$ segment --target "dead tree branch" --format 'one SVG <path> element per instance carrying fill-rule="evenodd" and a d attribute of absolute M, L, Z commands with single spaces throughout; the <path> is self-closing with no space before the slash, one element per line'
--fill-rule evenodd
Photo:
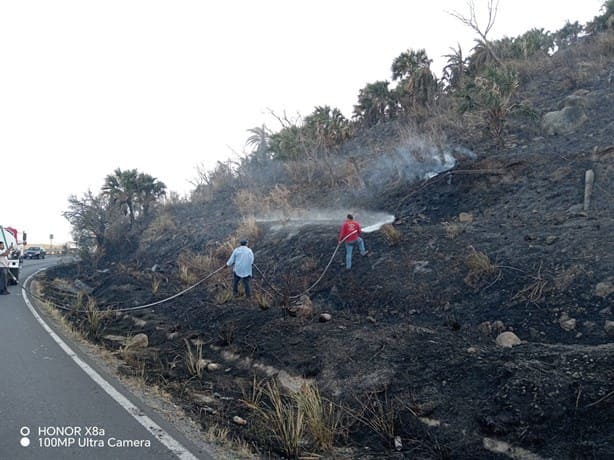
<path fill-rule="evenodd" d="M 458 19 L 462 23 L 469 27 L 476 32 L 495 61 L 499 66 L 503 66 L 503 64 L 496 54 L 493 47 L 487 38 L 488 34 L 494 25 L 496 18 L 498 7 L 498 0 L 488 0 L 488 20 L 486 26 L 482 29 L 478 22 L 474 0 L 469 0 L 467 4 L 469 8 L 469 16 L 466 16 L 456 11 L 449 12 L 450 15 Z"/>

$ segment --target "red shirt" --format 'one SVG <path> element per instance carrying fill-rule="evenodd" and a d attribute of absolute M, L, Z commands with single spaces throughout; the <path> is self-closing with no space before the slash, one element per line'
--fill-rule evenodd
<path fill-rule="evenodd" d="M 340 231 L 338 240 L 339 242 L 343 241 L 346 236 L 348 236 L 345 242 L 352 242 L 357 240 L 360 234 L 361 230 L 360 224 L 357 221 L 348 219 L 344 221 Z"/>

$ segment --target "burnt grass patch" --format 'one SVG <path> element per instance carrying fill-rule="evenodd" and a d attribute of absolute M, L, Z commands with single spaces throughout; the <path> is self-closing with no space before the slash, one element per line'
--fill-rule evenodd
<path fill-rule="evenodd" d="M 253 291 L 268 294 L 267 306 L 241 297 L 220 299 L 219 293 L 230 290 L 229 270 L 168 302 L 153 307 L 104 315 L 100 334 L 90 337 L 125 360 L 120 370 L 166 389 L 204 427 L 225 426 L 234 437 L 248 441 L 260 456 L 284 457 L 280 443 L 258 424 L 248 402 L 253 398 L 254 383 L 277 378 L 287 389 L 309 380 L 346 415 L 335 439 L 336 451 L 317 453 L 325 458 L 614 458 L 614 337 L 606 325 L 614 319 L 612 303 L 614 292 L 614 148 L 611 143 L 614 103 L 589 106 L 589 120 L 580 133 L 543 137 L 530 130 L 515 130 L 515 142 L 497 152 L 477 147 L 478 159 L 462 161 L 452 170 L 418 183 L 386 186 L 360 203 L 361 207 L 395 215 L 393 240 L 380 231 L 364 235 L 369 257 L 354 256 L 352 271 L 343 268 L 344 250 L 340 250 L 319 283 L 314 286 L 336 248 L 337 225 L 306 225 L 290 232 L 261 223 L 261 237 L 251 242 L 259 269 L 253 280 Z M 40 275 L 45 296 L 61 305 L 77 303 L 75 292 L 57 289 L 58 280 L 86 287 L 100 309 L 133 308 L 172 296 L 187 286 L 180 279 L 176 258 L 181 247 L 202 252 L 231 233 L 232 224 L 214 225 L 212 221 L 235 217 L 226 200 L 212 213 L 196 213 L 199 205 L 180 204 L 175 217 L 190 223 L 174 239 L 178 250 L 148 248 L 122 264 L 110 261 L 103 267 L 92 267 L 84 263 L 54 267 Z M 543 111 L 558 109 L 561 87 L 533 84 L 542 97 L 535 105 Z M 583 211 L 584 173 L 593 168 L 597 183 L 589 210 Z M 148 347 L 130 352 L 118 337 L 130 337 L 147 334 Z M 598 73 L 588 89 L 612 99 L 608 81 Z M 501 332 L 514 332 L 522 342 L 509 349 L 497 345 L 496 338 Z M 67 319 L 85 330 L 87 321 L 82 313 L 66 312 Z M 300 448 L 305 454 L 317 451 L 308 439 Z M 159 286 L 152 287 L 152 268 L 158 266 Z M 200 373 L 190 362 L 190 357 L 202 359 Z M 331 314 L 330 321 L 319 321 L 323 312 Z"/>

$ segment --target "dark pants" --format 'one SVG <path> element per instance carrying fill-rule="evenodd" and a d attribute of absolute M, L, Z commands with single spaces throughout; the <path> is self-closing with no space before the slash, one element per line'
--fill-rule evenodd
<path fill-rule="evenodd" d="M 8 285 L 8 268 L 4 267 L 0 268 L 0 294 L 9 292 L 8 291 L 7 287 Z"/>
<path fill-rule="evenodd" d="M 251 295 L 251 291 L 250 284 L 251 276 L 243 277 L 243 278 L 238 276 L 237 274 L 233 272 L 233 287 L 232 285 L 233 293 L 234 295 L 238 295 L 238 289 L 239 281 L 242 281 L 244 288 L 246 297 L 249 298 Z"/>

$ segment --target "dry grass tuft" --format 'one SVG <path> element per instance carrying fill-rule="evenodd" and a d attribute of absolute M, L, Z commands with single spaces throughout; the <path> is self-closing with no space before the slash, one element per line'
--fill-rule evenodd
<path fill-rule="evenodd" d="M 91 338 L 99 338 L 102 332 L 103 328 L 102 329 L 103 320 L 107 317 L 108 313 L 103 311 L 100 311 L 95 300 L 90 297 L 87 302 L 85 306 L 86 317 L 87 323 L 86 335 Z"/>
<path fill-rule="evenodd" d="M 375 393 L 367 395 L 366 400 L 356 398 L 360 408 L 359 412 L 352 414 L 356 420 L 369 428 L 381 438 L 389 445 L 393 445 L 394 439 L 397 432 L 397 426 L 399 422 L 399 415 L 395 401 L 389 399 L 385 391 L 382 397 Z"/>
<path fill-rule="evenodd" d="M 597 41 L 601 56 L 614 56 L 614 33 L 610 32 L 611 33 L 604 33 L 599 36 Z"/>
<path fill-rule="evenodd" d="M 260 238 L 262 235 L 263 231 L 257 222 L 254 216 L 249 216 L 243 218 L 239 226 L 236 231 L 236 233 L 241 239 L 245 238 L 253 240 Z"/>
<path fill-rule="evenodd" d="M 151 243 L 167 238 L 169 234 L 174 234 L 177 230 L 177 219 L 174 218 L 166 212 L 162 212 L 156 216 L 156 217 L 144 231 L 140 241 L 142 246 L 153 244 Z"/>
<path fill-rule="evenodd" d="M 469 274 L 464 278 L 464 282 L 471 287 L 475 289 L 479 289 L 481 288 L 494 277 L 496 279 L 490 284 L 494 284 L 500 277 L 501 273 L 499 269 L 496 265 L 491 263 L 490 258 L 485 253 L 477 251 L 470 245 L 470 253 L 465 257 L 465 262 L 469 270 Z"/>
<path fill-rule="evenodd" d="M 299 455 L 301 446 L 310 444 L 318 450 L 328 452 L 333 449 L 335 440 L 347 432 L 347 412 L 332 402 L 322 397 L 316 386 L 312 384 L 304 384 L 298 392 L 287 394 L 282 393 L 280 385 L 276 380 L 269 382 L 258 381 L 254 375 L 249 393 L 243 390 L 243 402 L 248 409 L 254 411 L 257 420 L 262 428 L 270 433 L 280 449 L 290 457 L 295 458 Z"/>
<path fill-rule="evenodd" d="M 178 272 L 179 278 L 183 284 L 192 285 L 196 283 L 197 279 L 196 275 L 192 272 L 189 265 L 182 260 L 178 260 Z"/>
<path fill-rule="evenodd" d="M 395 227 L 391 224 L 386 224 L 381 227 L 381 231 L 385 239 L 390 246 L 398 245 L 401 241 L 402 237 L 402 233 Z"/>
<path fill-rule="evenodd" d="M 227 322 L 220 326 L 218 332 L 218 336 L 223 346 L 227 346 L 231 345 L 234 341 L 237 325 L 233 322 Z"/>
<path fill-rule="evenodd" d="M 239 245 L 239 238 L 236 236 L 230 236 L 223 242 L 218 245 L 213 252 L 213 256 L 219 260 L 227 260 L 230 255 L 235 248 Z"/>
<path fill-rule="evenodd" d="M 233 300 L 233 294 L 231 290 L 228 286 L 223 285 L 217 289 L 214 298 L 217 305 L 223 305 Z M 242 284 L 240 284 L 238 289 L 242 289 Z"/>
<path fill-rule="evenodd" d="M 156 274 L 157 273 L 152 273 L 151 284 L 151 291 L 152 295 L 156 295 L 159 291 L 160 286 L 162 282 L 162 277 Z"/>
<path fill-rule="evenodd" d="M 186 347 L 184 355 L 184 360 L 187 369 L 191 376 L 195 376 L 199 378 L 202 376 L 203 371 L 206 366 L 203 357 L 203 344 L 199 342 L 196 344 L 194 350 L 188 340 L 184 339 Z"/>
<path fill-rule="evenodd" d="M 468 267 L 472 272 L 479 273 L 493 273 L 496 269 L 495 265 L 492 264 L 488 256 L 484 252 L 479 252 L 472 247 L 470 247 L 471 252 L 466 256 L 466 263 Z"/>
<path fill-rule="evenodd" d="M 346 186 L 354 190 L 364 189 L 366 186 L 365 182 L 363 178 L 362 168 L 356 157 L 351 157 L 340 165 L 338 173 L 341 177 L 341 183 Z"/>
<path fill-rule="evenodd" d="M 301 407 L 305 415 L 306 428 L 314 443 L 317 448 L 326 451 L 333 450 L 335 439 L 346 430 L 344 428 L 345 414 L 334 403 L 323 398 L 315 385 L 309 384 L 304 384 L 301 389 L 295 396 L 299 407 Z"/>
<path fill-rule="evenodd" d="M 254 459 L 254 453 L 252 447 L 244 440 L 232 437 L 230 428 L 215 423 L 211 424 L 208 424 L 204 434 L 206 441 L 219 445 L 227 451 L 232 451 L 233 455 L 232 458 L 237 458 Z M 230 458 L 227 454 L 223 458 Z"/>
<path fill-rule="evenodd" d="M 177 262 L 179 277 L 184 284 L 191 285 L 197 282 L 210 273 L 216 270 L 221 264 L 220 260 L 216 258 L 214 254 L 195 254 L 186 250 L 180 254 L 177 259 Z"/>
<path fill-rule="evenodd" d="M 466 225 L 462 223 L 450 222 L 442 222 L 443 227 L 446 235 L 448 239 L 454 239 L 465 231 Z"/>
<path fill-rule="evenodd" d="M 294 458 L 298 457 L 302 443 L 305 427 L 305 414 L 303 408 L 297 403 L 296 399 L 290 396 L 282 394 L 280 385 L 277 381 L 267 382 L 263 392 L 263 397 L 259 401 L 258 405 L 253 406 L 259 419 L 263 426 L 267 428 L 271 435 L 273 440 L 276 441 L 281 451 L 289 457 Z"/>
<path fill-rule="evenodd" d="M 544 300 L 544 295 L 549 283 L 544 277 L 541 271 L 542 267 L 541 263 L 536 274 L 531 276 L 532 280 L 528 285 L 519 291 L 513 296 L 513 300 L 519 299 L 524 301 L 528 304 L 529 303 L 537 304 Z"/>
<path fill-rule="evenodd" d="M 242 189 L 235 193 L 232 200 L 234 204 L 240 212 L 242 216 L 248 216 L 256 214 L 265 210 L 262 208 L 263 202 L 263 198 L 254 192 L 246 189 Z"/>
<path fill-rule="evenodd" d="M 262 310 L 266 310 L 270 308 L 272 304 L 273 300 L 270 294 L 260 291 L 259 291 L 255 293 L 254 292 L 253 296 L 256 303 Z"/>
<path fill-rule="evenodd" d="M 292 207 L 289 200 L 291 195 L 291 191 L 283 185 L 277 185 L 269 192 L 268 196 L 265 197 L 264 202 L 265 209 L 269 212 L 281 211 L 284 216 L 290 215 Z"/>

